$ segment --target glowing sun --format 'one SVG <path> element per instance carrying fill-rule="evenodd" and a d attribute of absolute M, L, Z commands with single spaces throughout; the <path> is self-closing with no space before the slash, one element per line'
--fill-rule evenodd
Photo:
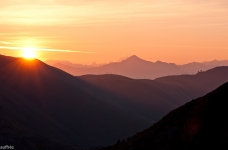
<path fill-rule="evenodd" d="M 24 58 L 28 59 L 32 59 L 36 58 L 36 53 L 34 48 L 25 48 L 22 55 L 23 55 Z"/>

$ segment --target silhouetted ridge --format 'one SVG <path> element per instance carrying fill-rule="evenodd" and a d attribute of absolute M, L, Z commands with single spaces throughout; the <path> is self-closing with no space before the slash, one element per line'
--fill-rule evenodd
<path fill-rule="evenodd" d="M 6 56 L 0 54 L 0 67 L 2 67 L 11 63 L 16 60 L 15 59 L 14 57 Z"/>
<path fill-rule="evenodd" d="M 204 149 L 211 150 L 224 150 L 228 149 L 228 119 L 227 121 L 228 115 L 228 82 L 217 89 L 203 97 L 197 99 L 192 101 L 177 109 L 171 112 L 156 124 L 140 133 L 138 133 L 134 136 L 126 141 L 107 148 L 105 149 L 126 150 L 150 149 L 157 150 L 163 150 L 161 149 L 170 150 L 200 150 Z"/>
<path fill-rule="evenodd" d="M 128 107 L 131 111 L 135 112 L 142 117 L 151 121 L 151 124 L 159 120 L 170 111 L 178 107 L 183 105 L 191 100 L 199 97 L 206 94 L 211 91 L 225 83 L 228 82 L 228 67 L 217 67 L 207 71 L 201 72 L 195 75 L 186 75 L 170 76 L 159 78 L 154 80 L 140 79 L 133 79 L 122 76 L 112 74 L 102 75 L 87 75 L 79 77 L 80 78 L 87 82 L 121 97 L 125 98 L 124 103 L 126 108 Z M 129 106 L 133 106 L 130 109 Z"/>
<path fill-rule="evenodd" d="M 150 123 L 146 120 L 133 112 L 131 112 L 122 105 L 123 98 L 119 97 L 104 90 L 96 87 L 80 79 L 66 73 L 56 68 L 50 66 L 36 59 L 30 60 L 19 58 L 0 56 L 0 105 L 4 112 L 6 112 L 12 120 L 19 122 L 24 127 L 47 137 L 67 144 L 73 144 L 84 148 L 101 145 L 110 145 L 120 138 L 124 138 L 133 134 L 138 131 L 148 127 Z"/>

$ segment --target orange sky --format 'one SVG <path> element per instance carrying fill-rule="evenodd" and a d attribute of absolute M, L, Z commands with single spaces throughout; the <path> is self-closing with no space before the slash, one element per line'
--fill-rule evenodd
<path fill-rule="evenodd" d="M 37 50 L 37 58 L 44 60 L 48 59 L 67 60 L 72 62 L 89 64 L 93 62 L 102 63 L 116 61 L 120 58 L 135 54 L 144 59 L 154 61 L 158 60 L 180 64 L 195 61 L 200 61 L 217 59 L 220 60 L 228 59 L 228 0 L 200 0 L 202 1 L 193 0 L 190 2 L 186 0 L 131 0 L 124 1 L 118 0 L 114 2 L 110 0 L 67 0 L 41 0 L 37 1 L 33 0 L 0 0 L 0 53 L 6 55 L 17 56 L 21 56 L 21 51 L 15 48 L 28 47 L 35 47 L 43 50 Z"/>

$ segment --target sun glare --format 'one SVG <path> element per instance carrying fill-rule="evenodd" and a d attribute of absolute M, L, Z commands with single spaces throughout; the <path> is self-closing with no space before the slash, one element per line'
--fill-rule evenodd
<path fill-rule="evenodd" d="M 34 59 L 36 57 L 36 53 L 34 48 L 25 48 L 23 52 L 23 57 L 27 59 Z"/>

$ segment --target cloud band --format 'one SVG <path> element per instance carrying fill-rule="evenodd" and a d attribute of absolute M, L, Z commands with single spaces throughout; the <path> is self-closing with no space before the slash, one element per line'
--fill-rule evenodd
<path fill-rule="evenodd" d="M 40 51 L 55 52 L 62 52 L 77 53 L 96 53 L 94 52 L 89 52 L 79 51 L 71 50 L 59 49 L 45 48 L 31 48 L 34 49 L 36 51 Z M 22 50 L 22 51 L 27 49 L 27 47 L 22 47 L 8 46 L 0 46 L 0 49 L 15 50 Z"/>

